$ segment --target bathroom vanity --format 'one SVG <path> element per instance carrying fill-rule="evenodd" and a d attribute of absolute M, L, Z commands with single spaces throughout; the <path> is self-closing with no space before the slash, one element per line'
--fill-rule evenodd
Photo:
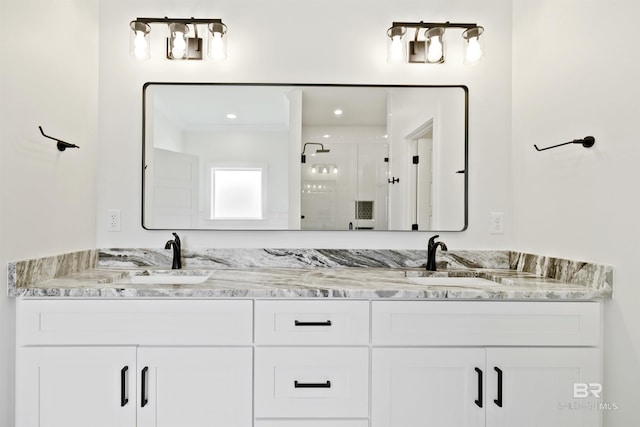
<path fill-rule="evenodd" d="M 601 426 L 597 388 L 601 380 L 602 301 L 611 297 L 611 267 L 583 264 L 571 273 L 571 264 L 556 264 L 552 270 L 572 277 L 565 282 L 527 271 L 527 261 L 514 261 L 511 253 L 497 255 L 517 268 L 482 268 L 486 255 L 445 254 L 448 269 L 433 276 L 411 264 L 420 262 L 421 254 L 348 253 L 351 266 L 364 258 L 388 264 L 384 267 L 336 267 L 336 254 L 309 252 L 291 254 L 286 268 L 272 266 L 283 254 L 263 253 L 262 266 L 231 265 L 203 268 L 194 256 L 186 269 L 178 272 L 140 263 L 158 254 L 118 255 L 103 251 L 97 265 L 22 287 L 27 265 L 10 267 L 10 293 L 17 297 L 16 426 L 168 426 L 301 427 L 521 426 Z M 591 277 L 591 286 L 575 282 Z M 582 383 L 591 391 L 583 398 Z M 209 253 L 206 259 L 223 259 Z"/>

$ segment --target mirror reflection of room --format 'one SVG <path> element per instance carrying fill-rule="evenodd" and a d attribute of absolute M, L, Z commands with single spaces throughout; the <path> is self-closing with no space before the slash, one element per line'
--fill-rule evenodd
<path fill-rule="evenodd" d="M 282 229 L 305 230 L 463 230 L 466 225 L 466 116 L 467 94 L 463 87 L 362 86 L 330 85 L 154 84 L 145 86 L 145 107 L 143 225 L 149 229 Z"/>

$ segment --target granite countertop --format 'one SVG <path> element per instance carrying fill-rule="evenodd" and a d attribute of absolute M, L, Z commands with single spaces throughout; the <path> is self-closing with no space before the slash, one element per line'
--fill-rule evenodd
<path fill-rule="evenodd" d="M 442 270 L 435 273 L 420 269 L 376 268 L 344 267 L 346 268 L 245 268 L 167 270 L 160 268 L 95 268 L 44 281 L 28 287 L 15 289 L 15 296 L 30 297 L 119 297 L 241 298 L 390 298 L 447 300 L 454 299 L 566 300 L 598 300 L 610 298 L 612 291 L 595 289 L 581 285 L 565 283 L 554 279 L 539 277 L 534 274 L 503 269 L 480 269 Z M 478 277 L 492 280 L 493 284 L 420 285 L 412 282 L 411 277 L 434 276 L 448 277 Z M 165 283 L 133 283 L 131 277 L 150 276 L 203 276 L 209 278 L 198 284 L 173 284 L 169 278 Z"/>
<path fill-rule="evenodd" d="M 554 300 L 591 301 L 612 298 L 613 270 L 611 266 L 509 251 L 455 251 L 439 252 L 437 273 L 425 270 L 426 251 L 417 250 L 301 249 L 210 249 L 183 251 L 182 258 L 185 269 L 171 271 L 171 251 L 149 248 L 117 248 L 113 249 L 96 249 L 8 263 L 8 295 L 14 297 L 123 298 L 352 298 L 371 299 L 380 298 L 454 300 L 524 300 L 543 301 Z M 418 284 L 411 279 L 425 276 L 485 278 L 491 282 L 460 283 L 459 279 L 434 285 Z M 177 276 L 199 276 L 198 283 L 184 284 Z M 147 282 L 138 283 L 139 277 Z"/>

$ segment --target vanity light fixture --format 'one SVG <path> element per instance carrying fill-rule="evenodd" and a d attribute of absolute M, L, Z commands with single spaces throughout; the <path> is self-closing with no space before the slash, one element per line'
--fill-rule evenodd
<path fill-rule="evenodd" d="M 443 23 L 421 22 L 393 22 L 391 27 L 387 31 L 388 40 L 387 47 L 387 61 L 391 63 L 395 62 L 424 63 L 445 63 L 445 46 L 444 37 L 445 29 L 454 28 L 464 29 L 462 35 L 464 46 L 464 64 L 471 64 L 481 60 L 483 56 L 483 40 L 480 36 L 484 33 L 484 28 L 474 23 L 452 23 L 448 21 Z M 404 36 L 408 28 L 415 29 L 414 38 L 407 44 Z"/>
<path fill-rule="evenodd" d="M 173 60 L 204 60 L 203 47 L 203 39 L 198 36 L 198 25 L 206 25 L 208 30 L 208 57 L 215 60 L 224 60 L 227 56 L 226 38 L 227 26 L 219 19 L 199 19 L 193 18 L 187 19 L 166 17 L 164 18 L 138 18 L 130 23 L 130 52 L 136 59 L 145 60 L 150 58 L 150 40 L 151 24 L 164 24 L 168 26 L 169 34 L 166 40 L 166 58 Z M 190 35 L 193 27 L 193 36 Z"/>
<path fill-rule="evenodd" d="M 322 148 L 316 150 L 315 152 L 311 154 L 312 156 L 319 153 L 329 153 L 331 149 L 325 149 L 323 144 L 320 143 L 308 142 L 303 145 L 303 150 L 301 154 L 301 163 L 306 163 L 306 155 L 305 153 L 307 145 L 318 145 Z"/>
<path fill-rule="evenodd" d="M 338 174 L 339 171 L 337 166 L 334 164 L 320 164 L 318 165 L 314 164 L 311 168 L 311 173 L 314 174 Z"/>

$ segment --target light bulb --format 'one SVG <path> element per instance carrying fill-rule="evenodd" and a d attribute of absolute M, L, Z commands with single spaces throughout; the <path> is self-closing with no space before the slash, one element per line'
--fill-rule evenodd
<path fill-rule="evenodd" d="M 135 31 L 134 47 L 133 52 L 136 59 L 145 59 L 147 55 L 147 42 L 145 38 L 145 33 L 141 31 Z"/>
<path fill-rule="evenodd" d="M 484 31 L 485 28 L 478 26 L 467 29 L 462 35 L 464 42 L 464 64 L 473 64 L 479 62 L 483 56 L 483 40 L 479 40 Z"/>
<path fill-rule="evenodd" d="M 322 170 L 322 171 L 323 174 L 327 174 L 328 172 L 327 168 L 325 166 Z"/>
<path fill-rule="evenodd" d="M 428 45 L 427 60 L 429 62 L 439 62 L 442 58 L 443 47 L 439 36 L 435 36 L 430 39 L 429 47 Z"/>
<path fill-rule="evenodd" d="M 481 59 L 482 55 L 482 51 L 478 37 L 472 37 L 468 39 L 466 52 L 465 57 L 467 63 L 473 63 L 477 62 Z"/>
<path fill-rule="evenodd" d="M 226 52 L 224 47 L 224 43 L 222 39 L 222 34 L 218 32 L 215 32 L 210 40 L 210 57 L 213 59 L 226 59 Z"/>
<path fill-rule="evenodd" d="M 316 173 L 317 171 L 317 170 L 315 166 L 311 168 L 311 173 Z"/>
<path fill-rule="evenodd" d="M 391 43 L 389 47 L 388 57 L 388 61 L 394 63 L 398 62 L 402 62 L 403 58 L 403 49 L 402 36 L 393 36 Z"/>
<path fill-rule="evenodd" d="M 225 37 L 227 30 L 227 26 L 220 22 L 214 22 L 208 25 L 208 56 L 210 59 L 219 61 L 227 59 L 227 37 Z"/>
<path fill-rule="evenodd" d="M 172 55 L 175 59 L 179 59 L 184 57 L 186 49 L 185 34 L 177 30 L 173 39 L 172 50 Z"/>
<path fill-rule="evenodd" d="M 129 24 L 132 31 L 129 38 L 129 52 L 136 60 L 145 60 L 150 58 L 149 49 L 149 36 L 150 28 L 148 24 L 138 21 L 133 21 Z"/>
<path fill-rule="evenodd" d="M 402 26 L 393 26 L 387 30 L 387 62 L 391 63 L 395 63 L 404 62 L 406 56 L 405 45 L 404 47 L 403 37 L 406 32 L 406 28 Z"/>
<path fill-rule="evenodd" d="M 336 174 L 338 173 L 338 168 L 336 167 L 333 168 L 333 173 Z"/>

